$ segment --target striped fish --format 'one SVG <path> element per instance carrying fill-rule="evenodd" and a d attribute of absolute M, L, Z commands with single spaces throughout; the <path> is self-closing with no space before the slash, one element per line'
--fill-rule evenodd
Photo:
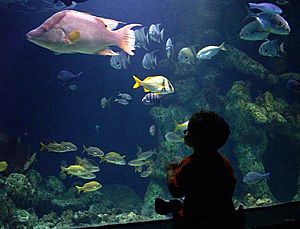
<path fill-rule="evenodd" d="M 142 102 L 146 105 L 154 105 L 159 103 L 162 97 L 163 99 L 164 95 L 160 94 L 150 93 L 148 93 L 143 97 Z"/>

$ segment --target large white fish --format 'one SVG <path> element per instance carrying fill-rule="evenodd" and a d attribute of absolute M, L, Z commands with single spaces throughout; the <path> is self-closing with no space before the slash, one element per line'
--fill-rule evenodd
<path fill-rule="evenodd" d="M 28 40 L 40 46 L 57 53 L 81 53 L 88 54 L 111 55 L 119 55 L 108 47 L 113 45 L 118 46 L 130 55 L 134 55 L 133 50 L 134 50 L 135 38 L 134 31 L 130 29 L 136 26 L 140 26 L 140 24 L 129 24 L 117 30 L 113 31 L 120 22 L 114 20 L 97 17 L 89 14 L 71 10 L 64 10 L 55 14 L 37 28 L 31 31 L 26 34 Z"/>
<path fill-rule="evenodd" d="M 226 48 L 224 47 L 225 43 L 224 41 L 220 46 L 208 46 L 204 48 L 200 49 L 196 56 L 199 59 L 210 59 L 218 53 L 220 49 L 221 50 L 226 51 Z"/>

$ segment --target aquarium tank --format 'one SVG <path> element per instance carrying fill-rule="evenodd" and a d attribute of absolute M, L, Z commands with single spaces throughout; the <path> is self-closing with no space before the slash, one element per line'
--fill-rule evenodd
<path fill-rule="evenodd" d="M 1 78 L 0 82 L 0 228 L 65 228 L 86 225 L 103 225 L 163 219 L 170 217 L 156 214 L 154 207 L 155 198 L 172 198 L 167 187 L 165 167 L 168 163 L 177 163 L 193 152 L 183 142 L 184 131 L 192 114 L 199 111 L 213 111 L 222 116 L 230 124 L 231 134 L 228 141 L 220 151 L 231 161 L 237 182 L 233 199 L 235 205 L 241 203 L 247 208 L 264 206 L 300 200 L 300 44 L 299 5 L 297 0 L 226 0 L 73 0 L 0 0 L 0 51 Z"/>

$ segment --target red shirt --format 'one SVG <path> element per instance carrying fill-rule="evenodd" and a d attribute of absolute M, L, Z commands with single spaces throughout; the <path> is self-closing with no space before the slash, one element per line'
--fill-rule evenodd
<path fill-rule="evenodd" d="M 168 187 L 173 197 L 184 197 L 183 207 L 182 211 L 184 218 L 191 220 L 199 221 L 199 219 L 204 220 L 209 220 L 227 217 L 227 215 L 231 215 L 234 210 L 232 199 L 236 181 L 230 162 L 226 157 L 217 152 L 213 152 L 202 154 L 201 152 L 197 152 L 183 159 L 175 169 L 175 174 L 168 181 Z"/>

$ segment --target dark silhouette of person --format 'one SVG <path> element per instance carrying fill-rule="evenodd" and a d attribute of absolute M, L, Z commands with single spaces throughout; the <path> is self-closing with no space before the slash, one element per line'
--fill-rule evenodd
<path fill-rule="evenodd" d="M 213 229 L 220 229 L 224 228 L 232 229 L 237 228 L 234 224 L 234 215 L 235 211 L 232 199 L 235 187 L 236 181 L 230 162 L 227 158 L 218 152 L 218 151 L 226 142 L 230 134 L 229 126 L 222 117 L 213 112 L 200 111 L 200 112 L 193 114 L 188 124 L 184 139 L 185 144 L 193 149 L 193 153 L 189 156 L 185 158 L 178 164 L 170 164 L 166 166 L 167 178 L 169 191 L 174 198 L 182 198 L 169 201 L 157 198 L 155 202 L 155 208 L 158 214 L 164 214 L 173 213 L 174 224 L 174 228 L 181 228 L 190 229 L 195 228 L 204 229 L 208 228 Z"/>

